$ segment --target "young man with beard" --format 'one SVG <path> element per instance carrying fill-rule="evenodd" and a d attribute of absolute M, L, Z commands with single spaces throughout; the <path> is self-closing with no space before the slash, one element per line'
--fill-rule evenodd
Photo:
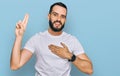
<path fill-rule="evenodd" d="M 23 49 L 21 49 L 21 45 L 24 32 L 26 29 L 27 24 L 29 16 L 30 15 L 26 14 L 23 20 L 24 21 L 20 21 L 16 24 L 16 28 L 15 31 L 16 37 L 12 51 L 11 58 L 11 68 L 12 70 L 16 70 L 23 66 L 28 60 L 32 57 L 33 53 L 35 54 L 37 59 L 36 62 L 35 66 L 36 72 L 35 76 L 70 76 L 71 67 L 71 63 L 72 63 L 81 71 L 87 74 L 92 74 L 93 72 L 92 63 L 88 57 L 85 53 L 79 41 L 73 36 L 61 30 L 65 27 L 64 26 L 66 19 L 67 13 L 67 9 L 66 5 L 60 2 L 58 2 L 51 5 L 50 10 L 48 15 L 49 25 L 49 29 L 44 32 L 37 33 L 37 34 L 30 38 Z"/>

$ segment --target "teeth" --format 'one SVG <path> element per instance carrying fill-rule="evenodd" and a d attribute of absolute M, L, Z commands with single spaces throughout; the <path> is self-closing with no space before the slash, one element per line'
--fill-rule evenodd
<path fill-rule="evenodd" d="M 57 24 L 61 24 L 59 23 L 54 23 Z"/>
<path fill-rule="evenodd" d="M 55 27 L 59 27 L 61 25 L 59 24 L 55 24 Z"/>
<path fill-rule="evenodd" d="M 55 25 L 60 25 L 60 23 L 55 23 Z"/>

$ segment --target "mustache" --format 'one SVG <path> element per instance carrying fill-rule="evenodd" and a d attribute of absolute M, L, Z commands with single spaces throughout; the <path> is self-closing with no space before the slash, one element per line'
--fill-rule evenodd
<path fill-rule="evenodd" d="M 57 20 L 53 22 L 53 24 L 57 22 L 61 24 L 62 26 L 62 22 Z"/>

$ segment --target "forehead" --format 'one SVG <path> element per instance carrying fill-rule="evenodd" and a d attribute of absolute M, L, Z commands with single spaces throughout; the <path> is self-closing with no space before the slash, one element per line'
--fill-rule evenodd
<path fill-rule="evenodd" d="M 67 12 L 65 8 L 61 6 L 57 5 L 55 5 L 52 10 L 53 11 L 59 14 L 67 15 L 66 14 Z"/>

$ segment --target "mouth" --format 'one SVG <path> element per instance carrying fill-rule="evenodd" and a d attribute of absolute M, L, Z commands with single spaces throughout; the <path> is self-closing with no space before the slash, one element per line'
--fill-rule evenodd
<path fill-rule="evenodd" d="M 54 24 L 56 28 L 60 28 L 61 24 L 58 22 L 54 23 Z"/>

